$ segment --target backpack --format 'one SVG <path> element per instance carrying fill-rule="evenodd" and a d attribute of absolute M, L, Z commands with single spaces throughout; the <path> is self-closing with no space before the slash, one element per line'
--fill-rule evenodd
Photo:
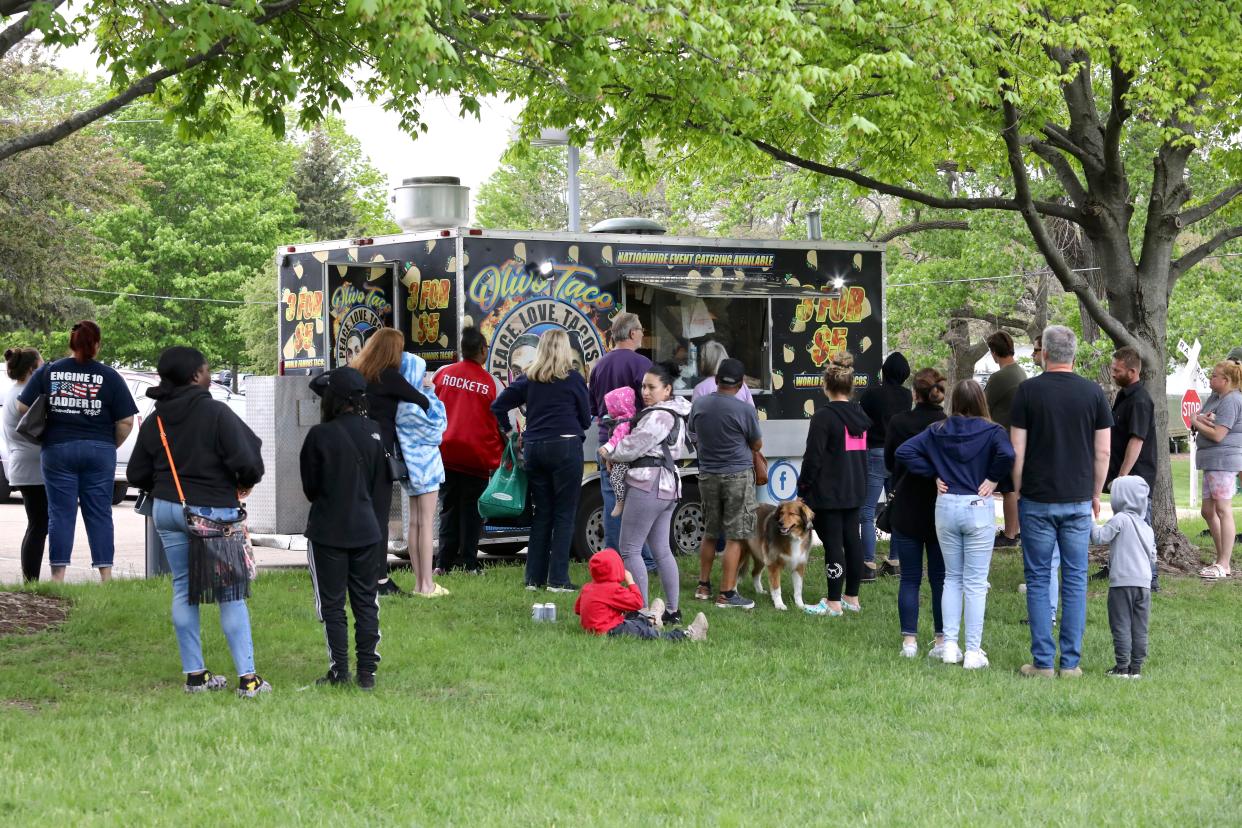
<path fill-rule="evenodd" d="M 697 453 L 697 443 L 692 436 L 688 428 L 688 417 L 678 412 L 665 408 L 658 408 L 653 406 L 642 410 L 634 417 L 629 420 L 632 428 L 638 425 L 645 416 L 658 410 L 673 416 L 674 422 L 667 437 L 662 441 L 661 446 L 664 455 L 662 459 L 647 457 L 639 458 L 631 464 L 631 467 L 643 467 L 660 466 L 676 474 L 676 467 L 671 455 L 671 447 L 677 445 L 679 440 L 683 440 L 685 445 L 693 452 Z"/>

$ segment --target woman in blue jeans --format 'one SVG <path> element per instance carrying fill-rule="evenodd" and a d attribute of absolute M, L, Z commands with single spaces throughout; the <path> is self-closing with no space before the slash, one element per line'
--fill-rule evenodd
<path fill-rule="evenodd" d="M 898 448 L 895 457 L 916 475 L 936 478 L 938 491 L 935 513 L 937 534 L 945 564 L 945 582 L 942 600 L 944 643 L 942 658 L 945 664 L 962 662 L 965 669 L 985 668 L 989 663 L 981 646 L 989 570 L 995 532 L 995 512 L 992 496 L 998 484 L 1009 476 L 1015 455 L 1006 430 L 991 422 L 983 390 L 974 380 L 963 380 L 954 387 L 951 397 L 952 417 L 933 425 Z M 960 648 L 959 631 L 965 625 L 965 656 Z"/>
<path fill-rule="evenodd" d="M 916 404 L 912 410 L 893 416 L 886 429 L 885 464 L 892 474 L 893 488 L 889 507 L 891 526 L 890 554 L 898 558 L 901 570 L 898 603 L 902 641 L 901 656 L 916 658 L 920 592 L 925 551 L 935 638 L 928 652 L 928 658 L 941 658 L 943 654 L 942 594 L 945 577 L 945 565 L 936 533 L 935 512 L 937 493 L 934 479 L 913 474 L 895 458 L 897 450 L 905 442 L 946 417 L 943 408 L 945 379 L 936 369 L 924 368 L 914 375 L 913 388 Z"/>
<path fill-rule="evenodd" d="M 535 590 L 546 586 L 549 592 L 572 592 L 579 588 L 570 582 L 569 571 L 570 548 L 582 477 L 584 436 L 591 419 L 585 380 L 575 367 L 575 356 L 565 330 L 557 328 L 544 332 L 540 337 L 534 360 L 524 375 L 516 380 L 497 397 L 490 407 L 506 440 L 510 426 L 508 411 L 526 405 L 526 430 L 523 436 L 525 461 L 529 490 L 534 510 L 528 544 L 525 577 L 527 590 Z"/>
<path fill-rule="evenodd" d="M 72 356 L 51 362 L 37 370 L 18 397 L 18 412 L 23 413 L 41 396 L 47 397 L 47 415 L 40 458 L 48 505 L 49 558 L 53 581 L 63 582 L 71 557 L 79 506 L 81 510 L 91 551 L 92 567 L 98 571 L 101 581 L 110 580 L 114 557 L 112 498 L 117 461 L 116 450 L 130 434 L 137 408 L 126 382 L 115 370 L 97 361 L 102 333 L 94 321 L 84 320 L 73 325 L 69 340 Z"/>
<path fill-rule="evenodd" d="M 187 694 L 226 689 L 228 681 L 206 669 L 201 646 L 199 608 L 189 603 L 189 542 L 185 510 L 220 520 L 237 519 L 242 500 L 264 475 L 259 439 L 226 404 L 210 397 L 210 370 L 203 355 L 191 347 L 171 347 L 161 354 L 158 364 L 160 384 L 146 393 L 157 401 L 152 413 L 141 426 L 127 470 L 129 483 L 152 494 L 153 516 L 173 577 L 172 618 L 178 643 Z M 248 610 L 244 600 L 219 603 L 220 621 L 238 676 L 237 694 L 250 698 L 271 691 L 271 685 L 256 673 Z M 184 509 L 167 453 L 171 453 L 186 505 Z M 169 446 L 165 450 L 161 427 Z"/>

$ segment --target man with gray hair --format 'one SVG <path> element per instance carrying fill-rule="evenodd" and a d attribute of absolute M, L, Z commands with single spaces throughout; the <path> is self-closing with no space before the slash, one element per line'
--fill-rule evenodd
<path fill-rule="evenodd" d="M 1012 475 L 1019 498 L 1019 517 L 1027 590 L 1026 595 L 1032 643 L 1032 663 L 1021 666 L 1021 675 L 1053 677 L 1057 652 L 1048 611 L 1052 549 L 1059 545 L 1061 561 L 1061 585 L 1060 676 L 1080 677 L 1081 648 L 1086 616 L 1087 562 L 1091 528 L 1100 508 L 1100 496 L 1107 476 L 1113 420 L 1108 401 L 1099 385 L 1073 373 L 1077 343 L 1074 333 L 1064 326 L 1048 326 L 1042 334 L 1044 373 L 1020 384 L 1012 402 L 1011 437 L 1016 456 Z"/>
<path fill-rule="evenodd" d="M 608 428 L 602 421 L 607 412 L 604 400 L 605 395 L 615 389 L 627 386 L 633 388 L 637 407 L 641 408 L 641 388 L 644 376 L 652 364 L 649 358 L 636 353 L 642 342 L 644 331 L 639 317 L 634 313 L 622 312 L 613 318 L 609 334 L 613 349 L 597 361 L 592 369 L 588 383 L 589 410 L 591 415 L 599 420 L 599 442 L 602 446 L 608 440 Z M 607 473 L 600 473 L 600 486 L 603 499 L 603 519 L 605 534 L 605 548 L 619 548 L 619 537 L 621 518 L 611 515 L 617 501 Z M 643 558 L 650 571 L 655 565 L 648 548 L 644 545 Z"/>

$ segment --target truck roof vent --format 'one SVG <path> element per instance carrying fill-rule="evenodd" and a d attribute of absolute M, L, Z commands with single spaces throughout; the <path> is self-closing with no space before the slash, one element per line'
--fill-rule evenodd
<path fill-rule="evenodd" d="M 399 226 L 408 233 L 464 225 L 469 221 L 469 187 L 461 186 L 459 177 L 447 176 L 421 176 L 403 179 L 401 186 L 394 189 L 391 199 L 392 211 Z"/>
<path fill-rule="evenodd" d="M 601 221 L 590 228 L 589 233 L 643 235 L 664 235 L 667 231 L 665 227 L 650 219 L 639 217 L 619 217 Z"/>

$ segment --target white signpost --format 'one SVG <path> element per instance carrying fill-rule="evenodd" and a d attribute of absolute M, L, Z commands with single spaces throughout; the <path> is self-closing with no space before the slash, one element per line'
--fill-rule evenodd
<path fill-rule="evenodd" d="M 1179 339 L 1177 349 L 1187 360 L 1185 372 L 1186 389 L 1182 396 L 1180 410 L 1183 421 L 1187 428 L 1191 430 L 1193 418 L 1201 409 L 1201 402 L 1196 388 L 1207 387 L 1207 379 L 1199 364 L 1198 358 L 1201 351 L 1201 343 L 1197 338 L 1191 346 Z M 1189 457 L 1190 461 L 1189 480 L 1189 505 L 1192 509 L 1198 506 L 1198 481 L 1196 463 L 1196 436 L 1192 431 L 1189 441 Z"/>

